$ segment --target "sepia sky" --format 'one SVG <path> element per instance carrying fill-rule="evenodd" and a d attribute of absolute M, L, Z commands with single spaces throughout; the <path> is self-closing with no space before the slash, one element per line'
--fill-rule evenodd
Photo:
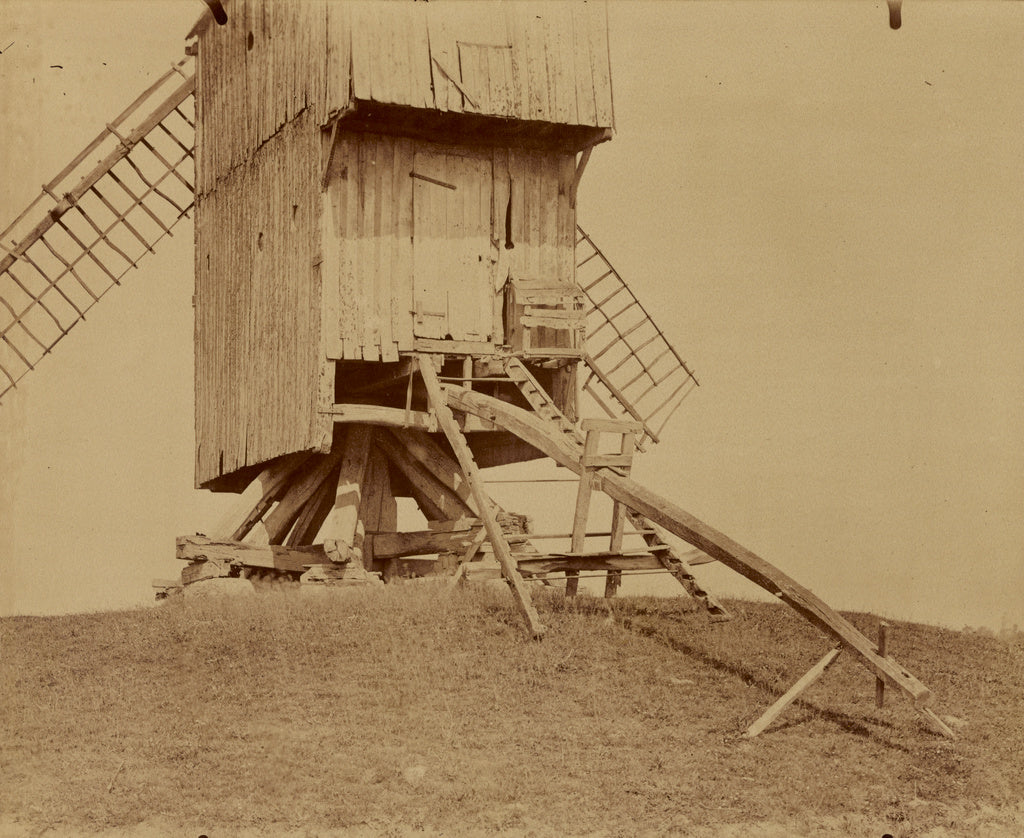
<path fill-rule="evenodd" d="M 884 0 L 837 2 L 612 2 L 608 6 L 617 137 L 594 152 L 580 188 L 579 220 L 648 307 L 702 381 L 666 430 L 665 440 L 639 461 L 633 476 L 783 569 L 837 607 L 951 626 L 1024 624 L 1024 341 L 1024 52 L 1024 3 L 905 0 L 902 29 L 890 31 Z M 57 613 L 151 602 L 150 579 L 177 575 L 173 538 L 216 522 L 230 499 L 192 490 L 192 226 L 184 224 L 0 404 L 0 613 Z M 79 0 L 73 3 L 0 1 L 0 226 L 4 226 L 99 129 L 182 52 L 184 35 L 204 8 L 198 0 Z M 526 512 L 537 499 L 566 528 L 573 506 L 564 486 L 495 486 L 498 501 Z M 701 566 L 699 576 L 715 592 L 748 595 L 757 590 L 725 569 Z M 671 592 L 664 582 L 645 577 L 632 590 Z"/>

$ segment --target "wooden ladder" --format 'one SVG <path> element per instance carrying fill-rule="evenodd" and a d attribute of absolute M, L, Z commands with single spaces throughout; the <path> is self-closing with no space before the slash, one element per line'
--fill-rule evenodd
<path fill-rule="evenodd" d="M 581 446 L 584 466 L 589 477 L 581 479 L 578 491 L 570 552 L 583 553 L 590 498 L 594 485 L 593 472 L 604 464 L 615 461 L 616 470 L 625 476 L 629 475 L 641 425 L 635 421 L 586 419 L 581 422 L 582 435 L 560 411 L 519 358 L 511 357 L 506 361 L 505 369 L 509 380 L 516 384 L 539 417 L 555 424 L 569 442 Z M 699 584 L 686 560 L 677 554 L 661 533 L 642 517 L 630 511 L 617 501 L 613 502 L 608 555 L 621 554 L 627 517 L 636 531 L 643 536 L 647 549 L 693 598 L 702 603 L 713 621 L 731 620 L 731 613 Z M 597 460 L 600 434 L 609 432 L 620 433 L 619 455 L 605 455 L 604 460 Z M 607 570 L 605 596 L 613 597 L 621 584 L 622 570 Z M 578 572 L 566 571 L 566 594 L 571 596 L 578 592 Z"/>
<path fill-rule="evenodd" d="M 549 395 L 537 381 L 525 365 L 519 358 L 512 356 L 505 361 L 505 371 L 508 378 L 519 390 L 538 416 L 557 425 L 562 432 L 569 434 L 575 434 L 574 424 L 568 420 L 555 404 Z"/>

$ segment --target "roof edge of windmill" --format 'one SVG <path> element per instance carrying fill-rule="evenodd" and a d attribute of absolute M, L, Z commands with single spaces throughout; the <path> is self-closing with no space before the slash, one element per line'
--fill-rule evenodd
<path fill-rule="evenodd" d="M 212 26 L 213 13 L 207 8 L 187 37 L 197 37 L 209 81 L 234 74 L 242 66 L 251 96 L 274 95 L 270 88 L 287 78 L 291 110 L 312 106 L 324 125 L 332 115 L 349 111 L 357 102 L 411 108 L 427 112 L 593 129 L 578 148 L 609 138 L 614 127 L 606 6 L 604 2 L 545 3 L 519 2 L 499 6 L 500 14 L 480 15 L 475 7 L 457 2 L 422 3 L 411 0 L 368 0 L 352 4 L 317 2 L 264 3 L 259 0 L 223 0 L 228 20 L 225 26 Z M 282 49 L 282 43 L 299 47 Z"/>

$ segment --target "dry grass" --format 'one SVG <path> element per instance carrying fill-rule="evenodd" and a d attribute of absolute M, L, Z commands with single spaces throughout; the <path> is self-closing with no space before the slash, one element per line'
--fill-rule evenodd
<path fill-rule="evenodd" d="M 538 603 L 551 632 L 542 643 L 527 642 L 506 592 L 481 590 L 448 592 L 429 584 L 312 597 L 286 591 L 247 599 L 175 600 L 151 610 L 56 618 L 11 618 L 0 621 L 1 829 L 18 834 L 364 834 L 509 834 L 868 835 L 918 836 L 1019 834 L 1024 783 L 1024 649 L 1015 643 L 910 624 L 893 626 L 892 653 L 937 692 L 939 711 L 968 721 L 956 744 L 933 736 L 906 702 L 894 697 L 881 712 L 873 704 L 874 680 L 847 655 L 761 738 L 748 742 L 737 735 L 827 648 L 828 643 L 785 608 L 735 601 L 738 620 L 717 626 L 667 600 L 604 600 L 547 598 Z M 850 615 L 871 636 L 878 621 L 871 616 Z"/>

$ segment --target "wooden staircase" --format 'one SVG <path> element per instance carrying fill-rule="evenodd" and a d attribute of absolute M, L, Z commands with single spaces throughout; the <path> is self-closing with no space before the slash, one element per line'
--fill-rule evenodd
<path fill-rule="evenodd" d="M 662 568 L 674 577 L 691 597 L 704 605 L 713 621 L 732 619 L 729 611 L 699 585 L 686 560 L 669 545 L 663 535 L 641 516 L 616 500 L 613 505 L 607 550 L 589 551 L 585 549 L 590 498 L 596 483 L 597 468 L 612 468 L 624 476 L 629 476 L 638 435 L 642 433 L 642 424 L 633 420 L 610 419 L 583 419 L 577 429 L 559 410 L 522 361 L 512 356 L 505 361 L 506 376 L 519 389 L 537 417 L 559 433 L 566 442 L 580 452 L 581 471 L 569 552 L 536 553 L 520 558 L 518 568 L 528 577 L 546 578 L 551 573 L 565 573 L 566 593 L 571 596 L 577 592 L 580 571 L 606 572 L 605 596 L 614 596 L 620 584 L 623 570 L 641 571 Z M 619 435 L 618 453 L 600 454 L 600 435 L 609 433 Z M 626 535 L 642 538 L 643 549 L 623 549 Z M 625 527 L 628 520 L 633 530 L 627 533 Z"/>

